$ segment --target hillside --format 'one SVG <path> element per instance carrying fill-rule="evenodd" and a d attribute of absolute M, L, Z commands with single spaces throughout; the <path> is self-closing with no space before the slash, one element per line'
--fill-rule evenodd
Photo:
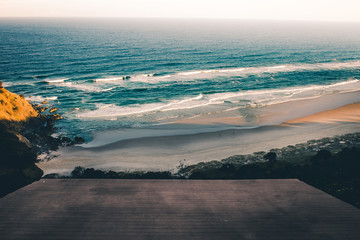
<path fill-rule="evenodd" d="M 0 87 L 0 120 L 14 121 L 18 122 L 25 121 L 32 117 L 37 117 L 38 113 L 36 111 L 29 102 L 22 97 L 9 91 L 2 87 Z"/>

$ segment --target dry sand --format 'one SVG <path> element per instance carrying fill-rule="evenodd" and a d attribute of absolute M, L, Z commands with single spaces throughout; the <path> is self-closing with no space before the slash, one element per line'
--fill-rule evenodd
<path fill-rule="evenodd" d="M 360 122 L 360 103 L 355 103 L 353 104 L 349 104 L 335 109 L 324 111 L 304 117 L 295 119 L 288 121 L 284 122 L 282 125 L 296 124 L 303 123 L 328 123 L 351 122 Z"/>

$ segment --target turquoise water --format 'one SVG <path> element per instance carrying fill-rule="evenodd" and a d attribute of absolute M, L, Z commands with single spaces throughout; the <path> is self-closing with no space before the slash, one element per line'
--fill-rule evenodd
<path fill-rule="evenodd" d="M 117 129 L 142 129 L 200 116 L 220 115 L 236 109 L 238 115 L 246 117 L 247 121 L 242 127 L 257 127 L 256 115 L 249 119 L 250 113 L 259 106 L 265 106 L 283 102 L 316 97 L 332 93 L 360 90 L 360 34 L 360 24 L 277 22 L 194 20 L 72 19 L 0 19 L 0 79 L 9 90 L 23 95 L 34 103 L 46 101 L 51 105 L 58 108 L 64 119 L 57 124 L 61 133 L 85 136 L 89 141 L 96 132 Z"/>

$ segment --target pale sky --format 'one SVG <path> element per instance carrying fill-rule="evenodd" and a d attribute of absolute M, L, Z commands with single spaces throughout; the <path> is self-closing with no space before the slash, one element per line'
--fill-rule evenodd
<path fill-rule="evenodd" d="M 360 0 L 0 0 L 0 17 L 110 17 L 177 18 L 223 18 L 250 19 L 291 20 L 324 21 L 341 21 L 360 22 Z"/>

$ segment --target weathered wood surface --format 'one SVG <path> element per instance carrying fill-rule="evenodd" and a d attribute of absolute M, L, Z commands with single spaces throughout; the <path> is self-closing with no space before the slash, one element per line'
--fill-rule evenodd
<path fill-rule="evenodd" d="M 195 239 L 209 240 L 214 239 L 224 240 L 229 239 L 284 239 L 288 240 L 301 239 L 337 239 L 360 239 L 360 210 L 353 207 L 297 180 L 208 180 L 85 180 L 69 179 L 55 180 L 43 179 L 0 199 L 0 239 L 62 239 L 127 239 L 131 240 L 142 239 L 190 240 Z"/>

